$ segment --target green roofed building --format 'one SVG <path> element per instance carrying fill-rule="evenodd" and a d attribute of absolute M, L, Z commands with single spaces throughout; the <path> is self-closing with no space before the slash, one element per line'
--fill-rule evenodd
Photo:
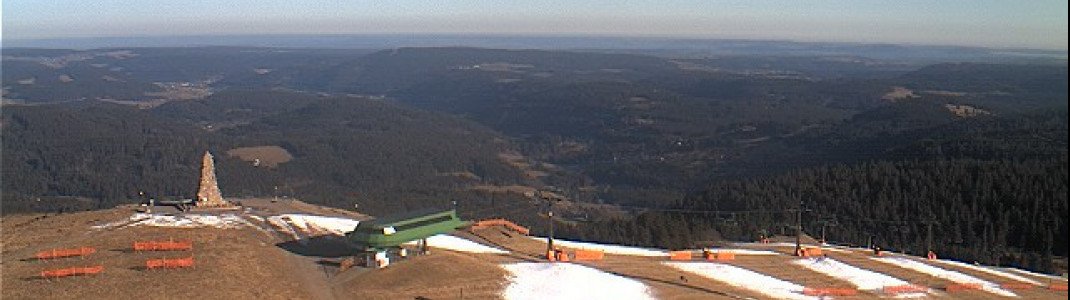
<path fill-rule="evenodd" d="M 353 231 L 347 234 L 347 238 L 351 243 L 368 251 L 374 251 L 397 247 L 406 242 L 421 240 L 434 235 L 452 232 L 459 228 L 467 226 L 468 222 L 460 220 L 455 210 L 427 209 L 389 216 L 359 223 Z"/>

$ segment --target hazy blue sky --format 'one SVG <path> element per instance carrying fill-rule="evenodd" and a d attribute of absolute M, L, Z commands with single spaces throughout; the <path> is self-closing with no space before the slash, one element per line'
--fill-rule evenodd
<path fill-rule="evenodd" d="M 293 0 L 285 1 L 257 0 L 165 1 L 143 0 L 3 0 L 3 39 L 115 36 L 254 34 L 418 33 L 566 34 L 673 36 L 711 38 L 781 39 L 804 41 L 830 41 L 938 44 L 1056 49 L 1067 50 L 1067 0 L 1023 0 L 835 1 L 816 0 L 776 1 L 653 0 L 649 1 L 557 0 Z"/>

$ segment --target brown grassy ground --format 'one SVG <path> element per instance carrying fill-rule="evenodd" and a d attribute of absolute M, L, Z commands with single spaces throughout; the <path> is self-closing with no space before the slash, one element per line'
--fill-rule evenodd
<path fill-rule="evenodd" d="M 444 250 L 434 250 L 430 256 L 420 256 L 399 262 L 381 270 L 349 270 L 332 280 L 333 291 L 341 299 L 410 299 L 421 297 L 432 299 L 445 298 L 460 299 L 462 294 L 465 299 L 499 299 L 502 290 L 507 284 L 506 271 L 496 265 L 501 262 L 506 261 L 496 255 L 458 253 Z"/>
<path fill-rule="evenodd" d="M 458 253 L 442 250 L 433 251 L 432 255 L 399 262 L 384 270 L 353 269 L 343 273 L 337 273 L 337 263 L 349 252 L 339 236 L 317 236 L 294 242 L 289 235 L 271 232 L 273 228 L 262 222 L 252 221 L 270 232 L 245 227 L 238 229 L 137 227 L 93 229 L 89 226 L 127 219 L 136 209 L 131 206 L 116 209 L 55 215 L 30 214 L 4 216 L 0 221 L 2 228 L 2 299 L 68 299 L 76 297 L 87 299 L 312 299 L 397 298 L 404 294 L 410 299 L 416 295 L 433 296 L 464 289 L 466 299 L 496 298 L 506 280 L 503 270 L 495 266 L 507 257 Z M 356 212 L 310 205 L 299 201 L 272 201 L 265 199 L 239 199 L 252 211 L 248 214 L 265 216 L 289 213 L 341 216 L 364 220 L 369 218 Z M 134 240 L 193 240 L 194 251 L 162 252 L 135 252 L 131 250 Z M 47 280 L 38 278 L 41 270 L 102 264 L 105 268 L 102 274 Z M 31 259 L 36 252 L 56 248 L 74 248 L 81 246 L 95 247 L 98 252 L 87 257 L 40 261 Z M 144 270 L 145 259 L 178 258 L 193 256 L 196 264 L 193 268 L 168 270 Z"/>
<path fill-rule="evenodd" d="M 89 226 L 127 219 L 135 208 L 129 206 L 108 210 L 53 215 L 33 214 L 0 217 L 2 249 L 0 260 L 3 299 L 133 299 L 137 298 L 186 299 L 341 299 L 460 298 L 461 294 L 467 299 L 498 299 L 508 280 L 507 272 L 497 266 L 503 263 L 544 260 L 545 243 L 499 228 L 489 228 L 457 235 L 479 242 L 513 251 L 510 255 L 471 254 L 434 249 L 432 254 L 399 261 L 382 270 L 359 268 L 338 272 L 338 262 L 349 253 L 339 236 L 315 236 L 296 242 L 287 235 L 246 228 L 237 229 L 132 227 L 117 229 L 93 229 Z M 657 297 L 664 299 L 713 299 L 766 298 L 760 294 L 665 266 L 667 258 L 606 255 L 605 260 L 580 263 L 603 271 L 638 280 L 650 286 Z M 935 289 L 935 297 L 958 299 L 998 299 L 1003 297 L 980 291 L 945 293 L 941 291 L 948 281 L 869 259 L 870 253 L 862 251 L 825 251 L 828 256 L 854 266 L 882 273 Z M 737 259 L 727 263 L 803 285 L 815 287 L 851 287 L 847 282 L 811 272 L 791 263 L 793 256 L 737 255 Z M 264 199 L 240 199 L 251 214 L 263 216 L 294 213 L 349 217 L 364 220 L 368 217 L 355 212 L 312 205 L 296 201 L 272 201 Z M 193 240 L 195 249 L 189 252 L 132 252 L 132 241 L 161 239 Z M 47 280 L 37 278 L 40 270 L 87 265 L 104 265 L 104 273 L 93 276 Z M 56 248 L 71 248 L 80 246 L 93 246 L 99 251 L 89 257 L 42 261 L 30 259 L 35 252 Z M 188 269 L 144 271 L 145 259 L 178 257 L 195 257 L 196 266 Z M 1040 288 L 1016 292 L 1024 299 L 1065 299 L 1066 292 L 1053 292 Z M 994 282 L 1008 281 L 987 273 L 938 264 L 940 268 L 951 269 Z M 790 254 L 792 247 L 770 245 L 758 247 Z M 864 293 L 851 299 L 880 298 L 878 294 Z M 273 228 L 261 222 L 257 224 L 269 230 Z M 1043 282 L 1048 279 L 1031 276 Z"/>
<path fill-rule="evenodd" d="M 288 266 L 282 263 L 286 254 L 264 235 L 252 229 L 215 229 L 203 228 L 191 229 L 138 227 L 110 230 L 89 230 L 85 223 L 111 215 L 128 216 L 130 211 L 113 210 L 53 216 L 27 224 L 22 222 L 35 219 L 35 215 L 3 217 L 3 299 L 69 299 L 73 297 L 93 299 L 132 299 L 149 297 L 162 299 L 249 298 L 278 299 L 309 298 L 307 294 L 291 280 Z M 135 252 L 131 250 L 132 242 L 138 240 L 157 240 L 169 238 L 194 241 L 194 250 L 189 252 Z M 105 271 L 98 275 L 47 280 L 37 278 L 40 270 L 91 265 L 104 265 Z M 81 246 L 95 247 L 97 252 L 85 258 L 69 258 L 50 261 L 38 261 L 31 259 L 35 252 L 56 248 L 71 248 Z M 196 266 L 188 269 L 166 270 L 143 270 L 146 259 L 187 257 L 193 255 Z"/>

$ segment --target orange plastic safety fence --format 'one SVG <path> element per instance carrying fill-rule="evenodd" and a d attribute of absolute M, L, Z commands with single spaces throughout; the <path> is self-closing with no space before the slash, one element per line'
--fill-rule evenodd
<path fill-rule="evenodd" d="M 982 287 L 982 285 L 978 283 L 961 283 L 957 284 L 950 284 L 945 287 L 946 292 L 958 292 L 972 290 L 980 290 Z"/>
<path fill-rule="evenodd" d="M 104 267 L 97 265 L 99 266 L 82 267 L 78 267 L 59 269 L 47 270 L 43 270 L 40 275 L 43 278 L 57 278 L 70 276 L 74 276 L 96 274 L 102 272 Z"/>
<path fill-rule="evenodd" d="M 735 253 L 729 252 L 713 252 L 710 258 L 714 260 L 723 261 L 734 260 L 735 258 Z"/>
<path fill-rule="evenodd" d="M 557 256 L 556 255 L 556 260 L 562 262 L 569 262 L 570 260 L 568 255 L 567 252 L 563 251 L 564 250 L 560 250 L 556 252 Z"/>
<path fill-rule="evenodd" d="M 528 228 L 518 225 L 508 220 L 504 219 L 489 219 L 485 220 L 477 221 L 474 225 L 473 223 L 473 228 L 482 228 L 494 226 L 503 226 L 518 232 L 527 236 L 531 232 Z"/>
<path fill-rule="evenodd" d="M 805 248 L 800 248 L 797 254 L 798 256 L 805 257 L 811 257 L 822 256 L 822 250 L 819 248 L 807 248 L 803 247 Z"/>
<path fill-rule="evenodd" d="M 602 260 L 604 257 L 604 251 L 600 250 L 595 250 L 577 249 L 575 252 L 575 260 L 578 261 Z"/>
<path fill-rule="evenodd" d="M 895 295 L 900 294 L 913 293 L 926 292 L 927 288 L 923 286 L 917 285 L 898 285 L 896 286 L 886 286 L 882 288 L 882 292 L 886 294 L 890 294 Z"/>
<path fill-rule="evenodd" d="M 1063 284 L 1059 285 L 1049 285 L 1048 288 L 1049 290 L 1056 291 L 1067 291 L 1068 287 L 1066 284 Z"/>
<path fill-rule="evenodd" d="M 137 251 L 185 251 L 192 250 L 193 246 L 191 241 L 147 241 L 141 242 L 137 241 L 133 243 L 133 249 Z"/>
<path fill-rule="evenodd" d="M 171 259 L 152 259 L 146 261 L 146 268 L 150 269 L 165 268 L 177 268 L 192 267 L 194 264 L 193 257 L 187 257 L 189 258 Z"/>
<path fill-rule="evenodd" d="M 95 248 L 89 247 L 79 247 L 81 248 L 65 249 L 53 249 L 46 251 L 42 251 L 35 254 L 35 258 L 40 259 L 49 259 L 69 257 L 78 256 L 85 256 L 96 252 Z"/>
<path fill-rule="evenodd" d="M 692 259 L 692 255 L 691 251 L 671 251 L 669 257 L 670 260 L 690 260 Z"/>
<path fill-rule="evenodd" d="M 813 296 L 854 296 L 858 294 L 858 290 L 850 288 L 805 288 L 803 292 L 804 295 Z"/>

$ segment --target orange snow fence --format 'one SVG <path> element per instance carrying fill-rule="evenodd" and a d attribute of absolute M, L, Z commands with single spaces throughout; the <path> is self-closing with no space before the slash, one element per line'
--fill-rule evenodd
<path fill-rule="evenodd" d="M 604 257 L 604 251 L 600 250 L 595 250 L 577 249 L 575 252 L 575 261 L 581 261 L 602 260 Z"/>
<path fill-rule="evenodd" d="M 43 278 L 57 278 L 70 276 L 74 276 L 96 274 L 102 272 L 104 267 L 98 265 L 99 266 L 65 268 L 63 269 L 46 270 L 42 271 L 40 275 Z"/>
<path fill-rule="evenodd" d="M 477 229 L 489 227 L 494 226 L 503 226 L 510 229 L 515 231 L 524 235 L 528 235 L 530 231 L 528 228 L 518 225 L 508 220 L 504 219 L 488 219 L 484 220 L 478 221 L 472 225 L 472 229 Z"/>
<path fill-rule="evenodd" d="M 711 261 L 729 261 L 735 259 L 735 255 L 733 252 L 723 251 L 716 251 L 718 252 L 710 251 L 704 251 L 703 255 L 706 260 Z"/>
<path fill-rule="evenodd" d="M 882 292 L 886 294 L 894 295 L 910 293 L 917 293 L 926 292 L 927 288 L 923 286 L 917 285 L 898 285 L 894 286 L 886 286 L 882 288 Z"/>
<path fill-rule="evenodd" d="M 804 295 L 813 296 L 854 296 L 858 294 L 858 290 L 851 288 L 805 288 L 803 292 Z"/>
<path fill-rule="evenodd" d="M 982 285 L 978 283 L 961 283 L 957 284 L 950 284 L 945 287 L 946 292 L 958 292 L 972 290 L 980 290 L 982 287 Z"/>
<path fill-rule="evenodd" d="M 670 260 L 691 260 L 692 258 L 692 253 L 689 251 L 671 251 L 669 256 Z"/>
<path fill-rule="evenodd" d="M 1064 291 L 1064 292 L 1068 290 L 1068 286 L 1066 284 L 1063 284 L 1059 285 L 1050 285 L 1048 288 L 1049 290 L 1054 291 Z"/>
<path fill-rule="evenodd" d="M 819 248 L 808 248 L 804 247 L 799 249 L 799 251 L 798 256 L 803 257 L 809 257 L 822 256 L 822 250 Z"/>
<path fill-rule="evenodd" d="M 179 268 L 192 267 L 194 263 L 192 256 L 187 258 L 171 259 L 151 259 L 146 261 L 146 269 L 169 268 Z"/>
<path fill-rule="evenodd" d="M 1005 289 L 1012 290 L 1026 290 L 1031 289 L 1035 287 L 1033 284 L 1014 282 L 1007 282 L 1001 284 L 1000 287 Z"/>
<path fill-rule="evenodd" d="M 731 252 L 718 252 L 714 254 L 715 259 L 719 261 L 723 261 L 734 260 L 736 256 L 735 257 L 735 253 Z"/>
<path fill-rule="evenodd" d="M 53 249 L 46 251 L 42 251 L 35 254 L 35 258 L 39 260 L 60 258 L 78 256 L 85 256 L 96 252 L 95 248 L 89 247 L 79 247 L 81 248 L 65 249 Z"/>
<path fill-rule="evenodd" d="M 141 242 L 135 241 L 132 248 L 136 251 L 185 251 L 192 250 L 193 246 L 191 241 L 147 241 Z"/>

